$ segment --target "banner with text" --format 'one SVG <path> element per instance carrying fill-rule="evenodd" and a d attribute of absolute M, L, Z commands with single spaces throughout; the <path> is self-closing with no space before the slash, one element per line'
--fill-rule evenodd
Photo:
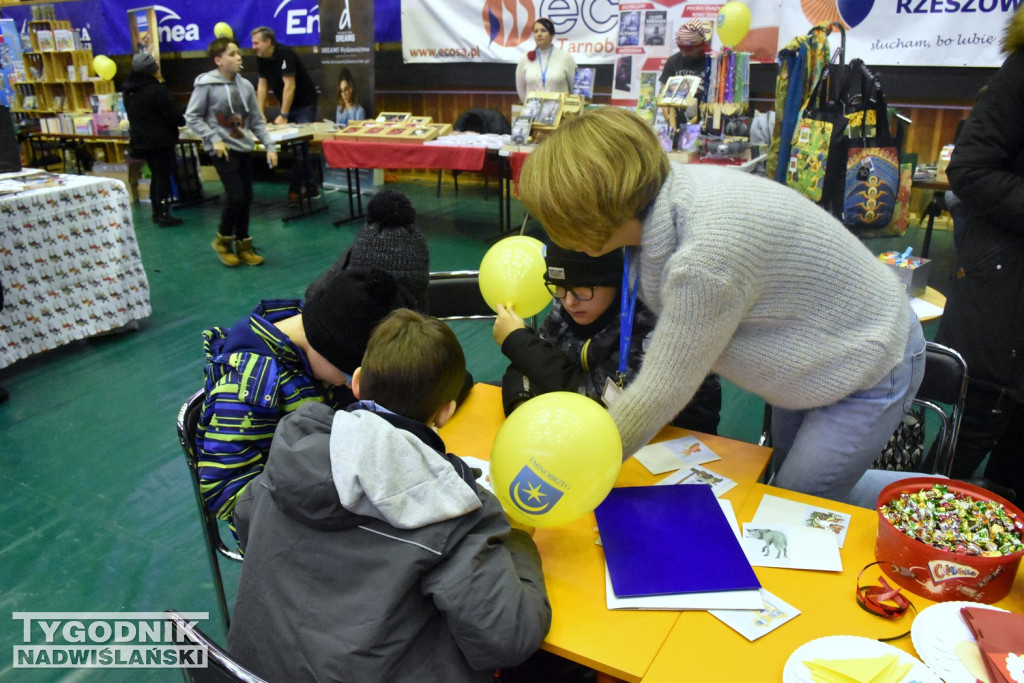
<path fill-rule="evenodd" d="M 274 30 L 279 42 L 291 46 L 319 45 L 320 39 L 320 10 L 317 0 L 236 0 L 230 3 L 216 3 L 199 0 L 166 0 L 152 6 L 156 19 L 156 34 L 163 52 L 205 51 L 214 38 L 214 26 L 219 22 L 229 23 L 241 48 L 250 48 L 249 32 L 263 24 Z M 133 39 L 129 25 L 124 19 L 127 13 L 139 6 L 139 0 L 103 0 L 103 2 L 79 2 L 59 3 L 54 6 L 57 19 L 69 19 L 74 27 L 87 29 L 94 54 L 120 55 L 133 53 Z M 25 21 L 31 20 L 31 7 L 4 6 L 4 14 L 16 20 L 20 29 Z"/>
<path fill-rule="evenodd" d="M 836 3 L 807 3 L 783 2 L 780 41 L 784 43 L 821 22 L 842 21 L 847 27 L 847 59 L 859 58 L 869 65 L 994 67 L 1001 65 L 1004 59 L 999 47 L 1007 22 L 1022 0 L 889 0 L 885 2 L 866 0 L 840 2 Z M 832 45 L 839 45 L 835 38 Z"/>
<path fill-rule="evenodd" d="M 320 11 L 321 19 L 321 66 L 323 81 L 320 101 L 321 117 L 334 121 L 339 99 L 339 86 L 343 75 L 351 89 L 351 100 L 363 107 L 366 118 L 373 118 L 374 88 L 374 8 L 372 3 L 351 3 L 347 0 L 321 0 Z"/>
<path fill-rule="evenodd" d="M 402 0 L 402 41 L 403 57 L 406 62 L 434 63 L 455 62 L 498 62 L 517 63 L 523 54 L 534 48 L 532 27 L 538 17 L 550 18 L 556 29 L 554 45 L 571 53 L 578 65 L 608 63 L 614 61 L 618 19 L 618 3 L 613 0 L 584 0 L 568 3 L 563 0 L 449 0 L 442 3 L 435 0 Z"/>

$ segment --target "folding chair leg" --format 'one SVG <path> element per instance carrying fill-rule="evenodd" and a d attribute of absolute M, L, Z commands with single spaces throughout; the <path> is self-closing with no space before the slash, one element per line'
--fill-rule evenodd
<path fill-rule="evenodd" d="M 438 168 L 438 177 L 437 182 L 436 197 L 438 198 L 440 197 L 441 185 L 443 170 Z"/>

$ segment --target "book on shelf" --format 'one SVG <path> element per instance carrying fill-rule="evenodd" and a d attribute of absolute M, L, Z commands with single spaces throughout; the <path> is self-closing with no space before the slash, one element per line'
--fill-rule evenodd
<path fill-rule="evenodd" d="M 90 135 L 94 134 L 93 125 L 93 120 L 91 115 L 82 115 L 72 117 L 73 133 L 80 135 Z"/>
<path fill-rule="evenodd" d="M 53 33 L 54 42 L 56 50 L 62 52 L 76 50 L 75 34 L 73 30 L 67 29 L 55 29 Z"/>
<path fill-rule="evenodd" d="M 99 112 L 91 115 L 94 130 L 98 133 L 102 131 L 117 130 L 120 124 L 120 119 L 116 112 Z"/>
<path fill-rule="evenodd" d="M 38 30 L 35 32 L 36 38 L 36 42 L 40 52 L 50 52 L 55 51 L 55 41 L 54 32 L 50 30 Z"/>

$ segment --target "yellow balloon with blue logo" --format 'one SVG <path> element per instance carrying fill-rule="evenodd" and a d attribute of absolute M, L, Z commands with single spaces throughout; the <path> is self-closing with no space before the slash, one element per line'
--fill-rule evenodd
<path fill-rule="evenodd" d="M 621 440 L 613 420 L 601 405 L 586 396 L 570 392 L 551 392 L 533 398 L 519 406 L 506 420 L 499 430 L 492 447 L 490 463 L 490 476 L 493 490 L 508 515 L 525 526 L 552 527 L 571 523 L 592 512 L 611 490 L 619 474 L 622 454 Z"/>
<path fill-rule="evenodd" d="M 214 33 L 217 38 L 221 38 L 234 39 L 233 30 L 230 25 L 225 22 L 217 22 L 214 27 Z"/>
<path fill-rule="evenodd" d="M 541 312 L 551 301 L 551 296 L 544 285 L 544 277 L 546 272 L 544 243 L 532 237 L 518 235 L 503 239 L 493 245 L 484 255 L 479 268 L 479 285 L 483 298 L 490 308 L 496 311 L 499 304 L 513 308 L 516 314 L 523 318 L 531 317 Z"/>

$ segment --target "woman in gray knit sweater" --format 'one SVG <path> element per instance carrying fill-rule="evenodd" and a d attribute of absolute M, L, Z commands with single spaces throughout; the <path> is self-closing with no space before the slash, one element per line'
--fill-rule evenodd
<path fill-rule="evenodd" d="M 610 409 L 622 437 L 624 457 L 631 456 L 686 404 L 708 372 L 716 372 L 773 405 L 773 437 L 776 449 L 777 486 L 842 501 L 881 450 L 913 400 L 923 375 L 925 342 L 919 324 L 896 277 L 859 240 L 823 210 L 785 186 L 735 170 L 712 166 L 670 164 L 650 126 L 628 111 L 607 106 L 562 124 L 527 160 L 520 179 L 520 198 L 558 245 L 596 256 L 626 246 L 637 274 L 640 299 L 660 317 L 640 373 Z"/>

